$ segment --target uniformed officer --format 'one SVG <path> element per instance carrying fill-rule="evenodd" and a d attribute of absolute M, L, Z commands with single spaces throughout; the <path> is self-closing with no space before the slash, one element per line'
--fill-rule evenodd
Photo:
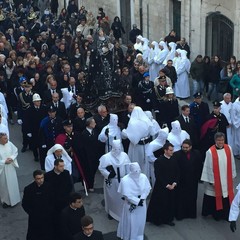
<path fill-rule="evenodd" d="M 156 116 L 156 119 L 160 126 L 162 126 L 164 122 L 164 110 L 163 112 L 164 106 L 164 100 L 163 100 L 166 93 L 166 88 L 170 86 L 167 85 L 166 77 L 165 74 L 163 75 L 158 77 L 154 87 L 154 97 L 153 108 L 155 112 Z"/>
<path fill-rule="evenodd" d="M 56 137 L 61 133 L 63 132 L 62 122 L 63 120 L 58 116 L 56 116 L 56 108 L 52 106 L 51 105 L 48 109 L 48 116 L 46 117 L 41 121 L 39 135 L 39 142 L 40 148 L 39 147 L 40 156 L 40 161 L 41 169 L 44 170 L 44 162 L 46 155 L 47 151 L 55 144 Z"/>
<path fill-rule="evenodd" d="M 202 101 L 202 93 L 200 92 L 198 92 L 193 95 L 194 99 L 194 101 L 189 105 L 190 109 L 190 114 L 193 118 L 198 129 L 202 129 L 201 128 L 203 124 L 207 119 L 207 117 L 210 113 L 208 104 Z"/>
<path fill-rule="evenodd" d="M 27 110 L 31 107 L 32 103 L 33 92 L 32 91 L 32 86 L 31 84 L 26 82 L 24 85 L 24 90 L 21 92 L 20 93 L 18 99 L 19 99 L 18 118 L 18 122 L 21 126 L 22 124 L 22 133 L 23 143 L 22 141 L 23 146 L 21 152 L 25 152 L 28 146 L 31 148 L 30 145 L 30 140 L 28 136 L 26 135 L 28 134 L 27 129 L 27 122 L 28 124 L 27 115 Z"/>
<path fill-rule="evenodd" d="M 145 72 L 143 76 L 144 78 L 144 80 L 140 81 L 138 85 L 139 97 L 139 104 L 144 111 L 148 111 L 147 110 L 151 111 L 153 107 L 153 91 L 154 85 L 152 81 L 150 81 L 150 77 L 149 72 Z"/>
<path fill-rule="evenodd" d="M 27 130 L 27 136 L 30 138 L 32 150 L 33 151 L 34 159 L 35 161 L 39 161 L 39 155 L 38 151 L 39 145 L 39 130 L 41 121 L 47 116 L 47 109 L 45 105 L 41 104 L 41 100 L 42 100 L 39 94 L 35 93 L 32 100 L 33 102 L 33 106 L 30 107 L 27 112 L 27 117 L 26 119 L 27 123 L 27 127 L 26 132 Z"/>

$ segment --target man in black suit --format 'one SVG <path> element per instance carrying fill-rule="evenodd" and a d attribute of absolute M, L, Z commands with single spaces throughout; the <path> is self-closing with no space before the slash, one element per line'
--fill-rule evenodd
<path fill-rule="evenodd" d="M 101 104 L 98 108 L 98 112 L 95 116 L 94 114 L 94 119 L 96 123 L 96 129 L 98 133 L 99 135 L 100 133 L 103 128 L 104 127 L 109 124 L 110 119 L 110 115 L 108 113 L 106 106 L 102 105 Z"/>
<path fill-rule="evenodd" d="M 40 170 L 35 170 L 33 173 L 34 182 L 24 188 L 24 193 L 22 201 L 22 206 L 24 210 L 29 216 L 28 225 L 28 230 L 26 239 L 29 240 L 41 240 L 39 239 L 52 240 L 53 238 L 53 218 L 54 200 L 52 190 L 47 182 L 44 181 L 44 173 Z"/>
<path fill-rule="evenodd" d="M 98 108 L 98 112 L 95 116 L 94 114 L 94 119 L 96 123 L 96 127 L 95 128 L 98 135 L 101 133 L 102 128 L 109 124 L 110 119 L 110 115 L 108 113 L 106 106 L 102 105 L 101 104 Z M 100 150 L 100 155 L 101 157 L 104 153 L 105 155 L 105 143 L 100 142 L 100 147 L 99 152 Z"/>
<path fill-rule="evenodd" d="M 49 104 L 48 107 L 52 107 L 51 106 L 56 108 L 56 115 L 60 117 L 64 120 L 68 117 L 67 116 L 65 105 L 63 102 L 59 101 L 59 94 L 57 93 L 53 93 L 52 96 L 52 100 Z"/>
<path fill-rule="evenodd" d="M 75 139 L 75 145 L 77 145 L 73 148 L 75 149 L 79 159 L 85 175 L 87 183 L 87 187 L 89 188 L 89 191 L 94 191 L 94 180 L 96 172 L 98 168 L 99 162 L 99 158 L 101 157 L 101 153 L 99 150 L 100 143 L 98 140 L 98 134 L 96 130 L 95 129 L 96 123 L 93 117 L 91 117 L 86 120 L 86 129 L 80 134 Z"/>
<path fill-rule="evenodd" d="M 72 103 L 69 108 L 69 114 L 68 114 L 70 119 L 73 121 L 77 116 L 77 112 L 78 108 L 82 107 L 83 108 L 84 108 L 83 99 L 83 98 L 82 94 L 77 94 L 76 99 L 76 103 Z"/>
<path fill-rule="evenodd" d="M 103 240 L 103 236 L 101 231 L 94 230 L 93 221 L 93 219 L 89 216 L 85 215 L 81 220 L 82 230 L 84 231 L 80 232 L 74 236 L 74 240 Z"/>
<path fill-rule="evenodd" d="M 80 107 L 77 110 L 77 117 L 74 119 L 73 124 L 73 128 L 76 133 L 82 133 L 83 131 L 86 127 L 86 119 L 91 116 L 85 112 L 84 108 Z"/>
<path fill-rule="evenodd" d="M 190 136 L 190 137 L 192 144 L 193 148 L 196 149 L 198 148 L 199 140 L 199 132 L 195 123 L 193 119 L 190 115 L 190 107 L 187 105 L 183 105 L 181 108 L 181 115 L 175 120 L 178 120 L 180 124 L 182 130 L 185 130 Z"/>
<path fill-rule="evenodd" d="M 57 81 L 54 80 L 50 82 L 50 89 L 46 90 L 44 93 L 43 100 L 46 105 L 48 105 L 52 100 L 52 94 L 54 93 L 58 93 L 59 95 L 59 97 L 60 101 L 63 96 L 61 90 L 58 89 Z"/>

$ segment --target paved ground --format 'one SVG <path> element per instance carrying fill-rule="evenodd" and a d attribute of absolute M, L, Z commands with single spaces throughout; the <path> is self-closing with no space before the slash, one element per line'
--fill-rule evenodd
<path fill-rule="evenodd" d="M 195 220 L 190 220 L 176 221 L 176 226 L 172 227 L 168 226 L 161 226 L 157 227 L 151 224 L 146 223 L 145 235 L 145 239 L 152 240 L 230 240 L 240 239 L 240 223 L 237 231 L 233 234 L 229 228 L 229 224 L 225 221 L 217 222 L 210 218 L 201 218 L 201 209 L 203 194 L 203 185 L 199 183 L 198 208 L 198 218 Z M 104 210 L 103 202 L 102 178 L 98 172 L 96 179 L 96 190 L 94 193 L 90 193 L 88 197 L 84 197 L 84 202 L 87 214 L 93 216 L 95 223 L 95 228 L 102 231 L 105 235 L 105 240 L 113 240 L 117 239 L 116 236 L 117 222 L 114 220 L 108 220 L 107 216 Z M 21 240 L 25 239 L 27 227 L 27 217 L 20 204 L 15 207 L 10 209 L 4 209 L 0 207 L 0 240 Z M 21 146 L 21 140 L 20 127 L 16 123 L 14 126 L 10 126 L 10 139 L 16 144 L 19 149 L 19 155 L 18 159 L 20 167 L 18 170 L 18 176 L 21 194 L 22 194 L 24 187 L 32 181 L 32 171 L 39 168 L 39 164 L 33 161 L 32 153 L 29 151 L 23 154 L 20 152 Z M 77 191 L 80 191 L 84 196 L 83 188 L 79 183 L 75 185 Z M 238 176 L 239 174 L 240 161 L 236 160 Z M 240 181 L 240 177 L 239 175 L 235 181 L 235 185 Z M 180 100 L 180 105 L 184 105 L 184 102 Z"/>

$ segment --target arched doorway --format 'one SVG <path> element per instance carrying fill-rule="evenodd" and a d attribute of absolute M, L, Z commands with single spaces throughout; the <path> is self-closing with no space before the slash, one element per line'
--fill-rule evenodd
<path fill-rule="evenodd" d="M 232 21 L 223 15 L 217 12 L 209 15 L 206 19 L 206 55 L 212 56 L 215 55 L 220 55 L 222 59 L 222 60 L 227 61 L 229 60 L 231 55 L 233 55 L 233 44 L 234 26 Z"/>

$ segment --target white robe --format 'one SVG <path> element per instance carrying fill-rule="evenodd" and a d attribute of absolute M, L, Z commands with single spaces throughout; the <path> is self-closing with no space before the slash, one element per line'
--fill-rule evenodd
<path fill-rule="evenodd" d="M 159 76 L 159 70 L 161 69 L 161 65 L 156 63 L 156 59 L 155 57 L 160 55 L 161 49 L 160 51 L 159 45 L 155 40 L 154 42 L 153 40 L 152 45 L 154 45 L 153 63 L 152 61 L 151 65 L 150 70 L 151 68 L 150 76 L 150 80 L 153 81 Z"/>
<path fill-rule="evenodd" d="M 154 50 L 152 47 L 149 51 L 148 57 L 147 58 L 147 62 L 149 66 L 149 70 L 150 80 L 153 81 L 154 81 L 154 79 L 158 76 L 155 70 L 154 56 L 155 56 Z"/>
<path fill-rule="evenodd" d="M 229 216 L 229 221 L 237 221 L 237 219 L 239 215 L 240 198 L 240 184 L 239 184 L 236 189 L 238 190 L 238 191 L 233 200 L 231 204 Z"/>
<path fill-rule="evenodd" d="M 167 61 L 169 60 L 173 60 L 175 56 L 176 48 L 177 44 L 173 42 L 170 42 L 169 45 L 171 48 L 171 49 L 163 63 L 165 65 L 167 65 Z"/>
<path fill-rule="evenodd" d="M 237 99 L 232 105 L 231 115 L 232 125 L 233 145 L 233 154 L 236 155 L 240 155 L 240 102 L 238 97 Z"/>
<path fill-rule="evenodd" d="M 111 152 L 104 154 L 100 159 L 99 168 L 98 168 L 104 178 L 104 191 L 105 207 L 105 211 L 112 216 L 115 220 L 119 221 L 121 217 L 122 210 L 124 201 L 121 199 L 122 195 L 117 192 L 118 190 L 119 184 L 117 174 L 117 168 L 119 168 L 120 176 L 121 180 L 128 172 L 128 166 L 130 162 L 130 160 L 128 156 L 125 152 L 121 152 L 117 157 L 114 157 Z M 108 179 L 109 171 L 105 168 L 110 165 L 112 165 L 115 171 L 116 175 L 115 177 L 111 179 L 111 184 L 110 186 L 105 183 L 105 179 Z"/>
<path fill-rule="evenodd" d="M 229 124 L 232 125 L 231 115 L 232 103 L 231 101 L 228 105 L 224 100 L 220 102 L 222 103 L 220 112 L 224 114 L 226 117 Z M 232 126 L 228 126 L 226 130 L 227 136 L 228 145 L 230 145 L 233 149 L 233 141 L 232 130 Z"/>
<path fill-rule="evenodd" d="M 190 137 L 188 133 L 184 130 L 183 131 L 182 129 L 180 134 L 175 134 L 171 132 L 169 134 L 167 138 L 167 139 L 170 143 L 174 145 L 174 152 L 175 152 L 181 149 L 181 146 L 184 140 L 186 139 L 190 139 Z"/>
<path fill-rule="evenodd" d="M 156 179 L 154 171 L 154 162 L 155 162 L 157 158 L 154 156 L 154 152 L 162 148 L 166 141 L 167 137 L 169 133 L 169 132 L 168 128 L 163 128 L 165 129 L 160 129 L 159 134 L 156 139 L 155 139 L 148 144 L 146 151 L 146 156 L 149 163 L 149 174 L 148 178 L 151 182 L 152 186 L 154 186 Z"/>
<path fill-rule="evenodd" d="M 21 200 L 19 189 L 18 181 L 16 172 L 16 168 L 20 168 L 19 167 L 16 157 L 17 159 L 18 152 L 17 148 L 9 141 L 4 145 L 0 145 L 0 194 L 1 202 L 13 206 L 20 202 Z M 5 164 L 5 162 L 7 158 L 10 158 L 14 161 L 10 164 Z"/>
<path fill-rule="evenodd" d="M 6 133 L 8 137 L 9 140 L 9 131 L 8 126 L 4 125 L 6 124 L 0 123 L 0 133 Z"/>
<path fill-rule="evenodd" d="M 98 140 L 104 143 L 106 143 L 105 148 L 105 153 L 106 153 L 110 152 L 112 148 L 112 144 L 113 140 L 115 140 L 122 139 L 121 132 L 120 128 L 117 126 L 113 126 L 109 124 L 108 125 L 104 127 L 98 137 Z M 106 136 L 105 132 L 108 127 L 109 131 L 108 137 Z M 123 150 L 123 145 L 122 148 Z"/>
<path fill-rule="evenodd" d="M 175 84 L 175 89 L 174 87 L 175 93 L 175 95 L 180 98 L 188 98 L 190 95 L 189 79 L 188 76 L 190 69 L 190 65 L 191 67 L 190 61 L 186 58 L 184 59 L 180 58 L 182 59 L 178 62 L 176 62 L 176 66 L 177 77 L 177 81 Z"/>
<path fill-rule="evenodd" d="M 0 114 L 6 119 L 8 119 L 8 111 L 4 106 L 4 105 L 0 103 Z"/>
<path fill-rule="evenodd" d="M 8 118 L 7 113 L 8 115 L 8 109 L 5 98 L 2 92 L 0 92 L 0 106 L 4 109 L 2 110 L 3 112 L 3 116 L 7 119 Z"/>
<path fill-rule="evenodd" d="M 117 231 L 117 236 L 124 240 L 144 240 L 144 231 L 146 220 L 146 202 L 145 200 L 149 194 L 151 187 L 149 181 L 145 175 L 141 173 L 137 180 L 133 179 L 128 173 L 121 181 L 119 186 L 118 191 L 125 199 L 122 211 L 121 219 L 120 220 Z M 130 212 L 129 210 L 131 204 L 135 204 L 137 208 Z M 138 206 L 140 199 L 144 199 L 143 206 Z"/>
<path fill-rule="evenodd" d="M 201 180 L 205 182 L 204 184 L 205 188 L 205 193 L 206 195 L 215 197 L 215 192 L 214 185 L 210 185 L 209 183 L 214 184 L 214 175 L 213 171 L 212 154 L 210 149 L 206 152 L 206 156 L 204 164 L 202 173 Z M 222 190 L 222 194 L 223 198 L 224 198 L 228 197 L 228 193 L 227 174 L 227 157 L 224 149 L 219 149 L 221 150 L 217 150 L 219 166 L 220 178 Z M 232 153 L 231 147 L 229 145 L 229 147 L 231 151 L 232 174 L 232 178 L 236 178 L 236 170 L 234 157 Z"/>
<path fill-rule="evenodd" d="M 52 170 L 53 170 L 54 166 L 54 164 L 55 158 L 53 154 L 50 154 L 46 156 L 45 161 L 45 171 L 48 172 Z M 70 175 L 72 174 L 72 166 L 71 162 L 72 162 L 70 157 L 68 158 L 66 158 L 63 154 L 61 158 L 63 160 L 65 165 L 64 168 L 64 169 L 69 171 Z"/>
<path fill-rule="evenodd" d="M 163 48 L 164 49 L 160 50 L 161 51 L 157 53 L 159 54 L 156 54 L 154 58 L 154 62 L 159 66 L 159 70 L 162 70 L 160 69 L 164 68 L 164 64 L 163 63 L 167 56 L 169 52 L 168 48 L 165 42 L 161 41 L 160 40 L 159 46 L 160 44 Z"/>

